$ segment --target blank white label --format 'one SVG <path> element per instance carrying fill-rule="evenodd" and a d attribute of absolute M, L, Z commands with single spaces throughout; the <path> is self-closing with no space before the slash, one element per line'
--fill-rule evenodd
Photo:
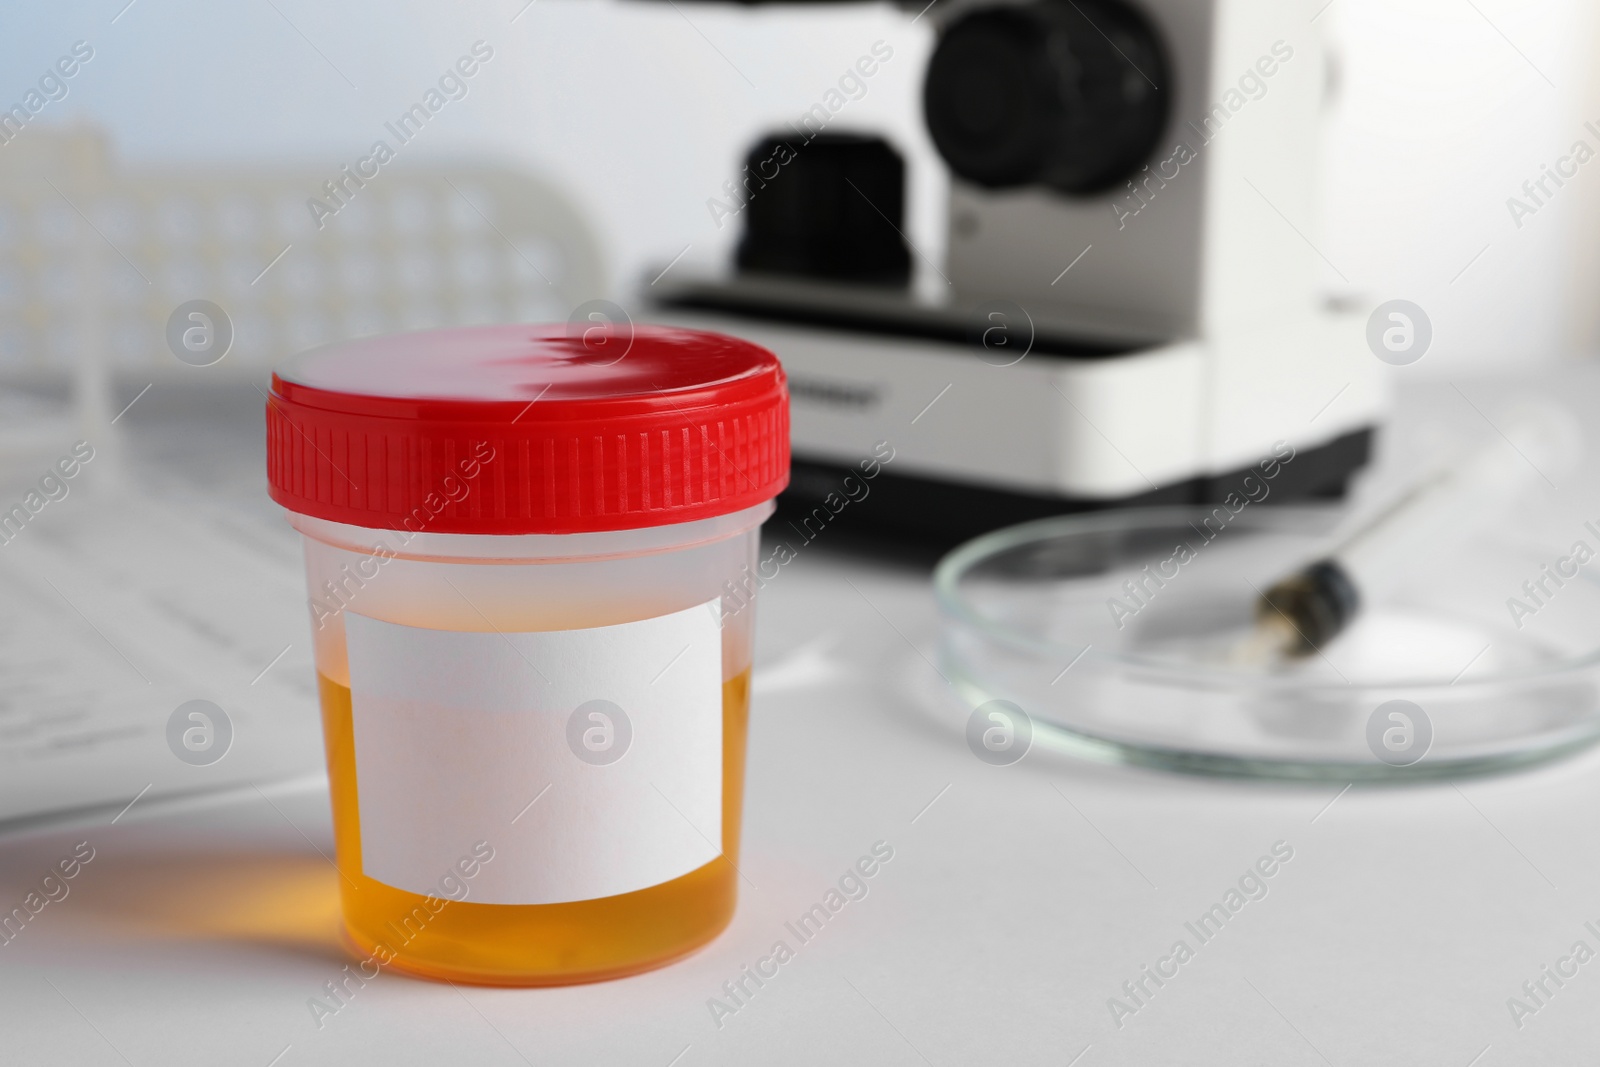
<path fill-rule="evenodd" d="M 657 618 L 580 630 L 512 633 L 445 631 L 402 625 L 345 612 L 351 690 L 363 874 L 388 885 L 419 894 L 438 893 L 441 879 L 479 841 L 488 841 L 496 854 L 468 884 L 470 901 L 497 904 L 544 904 L 593 899 L 639 890 L 685 875 L 722 854 L 722 700 L 719 601 L 712 602 Z"/>

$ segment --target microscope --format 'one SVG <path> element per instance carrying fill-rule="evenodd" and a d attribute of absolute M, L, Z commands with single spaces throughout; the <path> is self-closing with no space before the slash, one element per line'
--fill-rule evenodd
<path fill-rule="evenodd" d="M 1112 506 L 1225 503 L 1262 461 L 1280 465 L 1273 500 L 1338 498 L 1369 457 L 1386 398 L 1380 364 L 1364 342 L 1364 321 L 1321 300 L 1315 219 L 1319 123 L 1331 82 L 1311 3 L 1291 0 L 938 0 L 911 17 L 931 21 L 937 40 L 923 75 L 922 120 L 949 175 L 944 257 L 921 268 L 930 286 L 912 284 L 919 253 L 905 237 L 906 162 L 890 136 L 827 129 L 826 103 L 756 141 L 731 192 L 742 232 L 733 264 L 713 277 L 678 272 L 654 287 L 657 318 L 744 336 L 776 351 L 790 376 L 794 476 L 784 506 L 802 516 L 828 504 L 871 456 L 876 475 L 850 521 L 893 537 L 946 544 L 1025 519 Z"/>

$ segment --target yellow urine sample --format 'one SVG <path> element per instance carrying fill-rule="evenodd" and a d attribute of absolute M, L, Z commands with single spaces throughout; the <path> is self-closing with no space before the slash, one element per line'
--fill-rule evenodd
<path fill-rule="evenodd" d="M 749 668 L 722 685 L 723 729 L 722 855 L 684 876 L 641 890 L 598 899 L 552 904 L 511 905 L 453 901 L 432 913 L 424 896 L 382 884 L 362 874 L 361 838 L 350 689 L 318 674 L 346 939 L 362 959 L 362 973 L 370 977 L 383 965 L 425 977 L 492 985 L 555 985 L 609 979 L 652 969 L 687 955 L 717 935 L 731 921 L 736 901 L 750 678 Z"/>

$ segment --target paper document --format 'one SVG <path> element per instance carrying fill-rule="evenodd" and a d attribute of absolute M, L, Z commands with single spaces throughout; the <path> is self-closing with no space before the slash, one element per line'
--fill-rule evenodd
<path fill-rule="evenodd" d="M 284 778 L 321 770 L 322 749 L 297 535 L 239 512 L 235 505 L 164 486 L 158 498 L 128 482 L 101 493 L 91 485 L 47 506 L 0 549 L 0 825 L 41 814 L 154 799 L 161 796 Z M 175 741 L 168 720 L 192 700 L 202 716 L 181 715 Z"/>

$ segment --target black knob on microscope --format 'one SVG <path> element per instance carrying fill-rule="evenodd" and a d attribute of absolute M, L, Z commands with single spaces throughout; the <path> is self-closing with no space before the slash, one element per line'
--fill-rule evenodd
<path fill-rule="evenodd" d="M 1040 0 L 1032 4 L 989 7 L 958 19 L 944 29 L 929 66 L 924 87 L 925 118 L 934 144 L 956 175 L 982 187 L 1001 188 L 1040 184 L 1071 195 L 1090 195 L 1122 182 L 1149 158 L 1166 123 L 1172 88 L 1167 55 L 1155 28 L 1124 0 Z"/>

